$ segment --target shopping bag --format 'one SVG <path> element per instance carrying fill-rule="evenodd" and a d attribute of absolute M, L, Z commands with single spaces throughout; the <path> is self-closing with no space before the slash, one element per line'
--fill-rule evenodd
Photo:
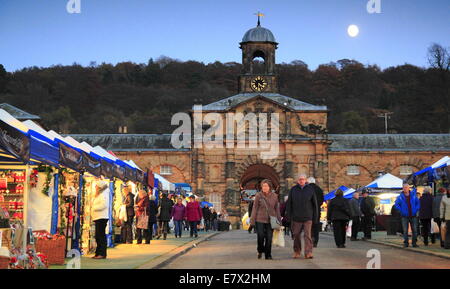
<path fill-rule="evenodd" d="M 139 216 L 137 221 L 136 228 L 141 229 L 148 229 L 149 217 L 145 212 L 143 214 Z"/>
<path fill-rule="evenodd" d="M 123 222 L 127 222 L 127 216 L 126 209 L 126 205 L 121 205 L 119 209 L 119 220 L 121 220 Z"/>
<path fill-rule="evenodd" d="M 281 228 L 273 231 L 272 245 L 279 247 L 285 247 L 284 231 L 284 227 Z"/>
<path fill-rule="evenodd" d="M 352 221 L 351 219 L 347 226 L 346 231 L 346 235 L 347 237 L 351 237 L 352 233 Z"/>
<path fill-rule="evenodd" d="M 439 233 L 439 227 L 437 223 L 433 220 L 431 220 L 431 231 L 430 229 L 431 233 L 430 231 L 431 234 L 438 233 Z"/>
<path fill-rule="evenodd" d="M 443 222 L 441 224 L 441 239 L 443 243 L 445 240 L 445 238 L 447 230 L 446 224 L 447 223 Z"/>

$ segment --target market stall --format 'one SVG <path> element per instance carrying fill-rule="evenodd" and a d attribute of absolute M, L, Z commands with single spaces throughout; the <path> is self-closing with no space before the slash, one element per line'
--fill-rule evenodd
<path fill-rule="evenodd" d="M 42 265 L 42 259 L 36 255 L 36 250 L 40 250 L 39 245 L 43 242 L 33 234 L 31 230 L 48 230 L 51 224 L 51 217 L 52 197 L 55 193 L 53 183 L 53 169 L 58 166 L 58 149 L 54 142 L 50 139 L 36 131 L 31 129 L 25 124 L 17 120 L 5 111 L 0 109 L 0 145 L 1 149 L 0 172 L 1 179 L 0 204 L 3 220 L 1 235 L 9 236 L 9 243 L 3 243 L 15 258 L 14 265 L 20 268 L 30 268 L 36 265 Z"/>
<path fill-rule="evenodd" d="M 369 197 L 373 197 L 376 205 L 375 209 L 376 213 L 376 230 L 385 230 L 389 228 L 389 224 L 391 220 L 391 211 L 396 199 L 400 193 L 402 189 L 403 185 L 403 180 L 391 174 L 387 173 L 379 177 L 364 187 L 369 190 Z"/>
<path fill-rule="evenodd" d="M 430 166 L 409 175 L 405 180 L 408 184 L 412 184 L 416 187 L 424 186 L 428 185 L 433 187 L 436 193 L 438 186 L 445 187 L 449 187 L 450 175 L 450 156 L 445 156 L 434 163 Z"/>

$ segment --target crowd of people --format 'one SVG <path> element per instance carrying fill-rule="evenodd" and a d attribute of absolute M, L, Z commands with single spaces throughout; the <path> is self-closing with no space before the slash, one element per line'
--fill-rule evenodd
<path fill-rule="evenodd" d="M 313 259 L 313 248 L 318 246 L 319 239 L 321 207 L 324 201 L 323 190 L 315 183 L 315 179 L 302 174 L 297 178 L 297 184 L 293 186 L 280 204 L 271 181 L 267 179 L 260 182 L 260 191 L 251 199 L 249 206 L 250 226 L 248 231 L 257 233 L 257 256 L 259 260 L 264 253 L 265 259 L 272 259 L 272 246 L 273 230 L 284 226 L 286 235 L 291 236 L 293 240 L 293 258 L 300 258 L 302 250 L 301 236 L 303 232 L 304 254 L 305 259 Z M 132 191 L 132 185 L 124 187 L 124 202 L 118 218 L 121 229 L 121 242 L 131 244 L 135 238 L 138 244 L 149 244 L 153 238 L 166 240 L 173 226 L 175 238 L 182 238 L 184 231 L 189 231 L 190 238 L 197 238 L 199 227 L 205 231 L 217 231 L 221 222 L 229 225 L 228 216 L 225 209 L 218 213 L 207 205 L 201 206 L 193 194 L 186 203 L 183 197 L 162 193 L 158 203 L 154 195 L 140 189 L 136 197 Z M 412 236 L 412 247 L 418 247 L 417 241 L 419 232 L 422 234 L 424 246 L 428 246 L 429 242 L 435 243 L 438 234 L 441 247 L 450 250 L 450 230 L 446 230 L 445 237 L 440 231 L 450 226 L 450 189 L 440 188 L 436 196 L 431 195 L 431 187 L 425 187 L 422 195 L 412 193 L 409 185 L 404 183 L 402 192 L 398 196 L 392 209 L 392 218 L 399 218 L 405 247 L 409 247 L 409 229 Z M 350 200 L 344 198 L 342 189 L 335 192 L 335 197 L 327 203 L 327 221 L 333 228 L 334 237 L 337 248 L 345 248 L 346 232 L 351 219 L 351 241 L 358 241 L 358 231 L 363 231 L 363 240 L 371 239 L 375 209 L 375 202 L 367 190 L 362 190 L 362 199 L 357 191 Z M 95 235 L 97 246 L 94 259 L 106 259 L 107 250 L 105 230 L 108 219 L 108 208 L 105 193 L 108 186 L 105 182 L 97 186 L 92 208 L 95 225 Z M 432 230 L 434 224 L 438 229 Z"/>
<path fill-rule="evenodd" d="M 207 232 L 211 230 L 215 231 L 219 230 L 219 223 L 228 221 L 228 215 L 225 209 L 219 212 L 206 204 L 202 207 L 193 194 L 187 203 L 184 197 L 172 194 L 162 193 L 158 201 L 154 195 L 142 189 L 135 195 L 131 184 L 125 186 L 123 190 L 123 204 L 119 212 L 116 225 L 121 228 L 120 243 L 132 244 L 135 239 L 137 244 L 150 244 L 152 239 L 161 239 L 166 240 L 168 235 L 173 230 L 175 238 L 182 238 L 184 231 L 188 231 L 191 238 L 198 238 L 198 231 L 203 230 Z M 95 237 L 97 246 L 94 259 L 105 259 L 107 256 L 107 241 L 105 231 L 109 216 L 108 212 L 107 197 L 104 193 L 108 187 L 106 183 L 100 183 L 97 188 L 93 203 L 93 218 L 95 225 Z"/>
<path fill-rule="evenodd" d="M 321 207 L 324 201 L 323 191 L 315 182 L 314 178 L 308 178 L 303 174 L 298 177 L 296 185 L 292 187 L 281 203 L 278 200 L 278 196 L 274 191 L 271 181 L 267 179 L 260 182 L 260 192 L 250 199 L 249 206 L 250 225 L 248 231 L 257 233 L 257 256 L 259 260 L 264 253 L 266 259 L 272 259 L 272 242 L 274 227 L 278 227 L 277 222 L 285 228 L 285 235 L 291 235 L 293 242 L 293 258 L 300 258 L 302 249 L 301 235 L 303 231 L 304 255 L 305 259 L 313 259 L 313 248 L 317 246 L 319 240 Z M 450 249 L 450 230 L 446 230 L 445 235 L 441 234 L 444 227 L 449 229 L 450 223 L 450 189 L 440 188 L 436 196 L 431 195 L 431 187 L 425 187 L 423 195 L 411 193 L 410 185 L 404 183 L 402 191 L 397 198 L 392 209 L 392 217 L 398 216 L 405 247 L 409 247 L 409 229 L 411 230 L 412 240 L 412 247 L 418 247 L 417 238 L 420 231 L 424 245 L 428 246 L 430 240 L 434 244 L 439 235 L 441 248 Z M 355 192 L 350 200 L 344 198 L 344 192 L 339 189 L 335 193 L 335 197 L 327 202 L 327 225 L 332 225 L 334 237 L 337 248 L 345 248 L 349 223 L 351 220 L 351 241 L 368 240 L 372 238 L 373 223 L 376 211 L 374 198 L 369 197 L 369 190 L 362 189 L 361 198 L 359 192 Z M 359 231 L 363 231 L 363 238 L 359 240 L 358 235 Z M 438 229 L 430 230 L 433 223 Z"/>

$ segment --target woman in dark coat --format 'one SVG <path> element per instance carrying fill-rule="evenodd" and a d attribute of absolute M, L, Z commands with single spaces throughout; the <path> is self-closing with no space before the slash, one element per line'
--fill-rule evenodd
<path fill-rule="evenodd" d="M 148 240 L 152 240 L 153 236 L 153 231 L 154 227 L 157 222 L 157 217 L 158 209 L 155 199 L 156 201 L 156 197 L 154 195 L 150 195 L 149 198 L 149 235 L 150 239 Z"/>
<path fill-rule="evenodd" d="M 343 190 L 338 189 L 335 194 L 336 197 L 329 202 L 328 206 L 327 219 L 332 222 L 334 234 L 335 242 L 338 248 L 345 248 L 346 232 L 346 227 L 351 217 L 351 213 L 350 208 L 349 201 L 343 197 Z"/>
<path fill-rule="evenodd" d="M 431 187 L 425 187 L 423 193 L 422 197 L 420 198 L 420 202 L 419 217 L 422 227 L 422 234 L 425 247 L 426 246 L 428 246 L 428 239 L 430 235 L 431 231 L 431 220 L 433 216 L 433 197 L 431 194 Z"/>
<path fill-rule="evenodd" d="M 171 219 L 172 208 L 174 204 L 172 200 L 171 200 L 167 197 L 167 193 L 163 193 L 161 198 L 159 202 L 159 210 L 160 214 L 158 218 L 158 236 L 155 238 L 159 239 L 163 234 L 163 239 L 166 240 L 167 236 L 168 228 L 168 224 Z"/>

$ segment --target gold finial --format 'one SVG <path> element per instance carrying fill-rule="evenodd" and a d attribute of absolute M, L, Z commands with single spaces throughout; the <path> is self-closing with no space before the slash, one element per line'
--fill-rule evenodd
<path fill-rule="evenodd" d="M 256 15 L 258 18 L 257 27 L 260 27 L 260 17 L 262 17 L 266 16 L 262 13 L 258 11 L 258 12 L 253 15 Z"/>

